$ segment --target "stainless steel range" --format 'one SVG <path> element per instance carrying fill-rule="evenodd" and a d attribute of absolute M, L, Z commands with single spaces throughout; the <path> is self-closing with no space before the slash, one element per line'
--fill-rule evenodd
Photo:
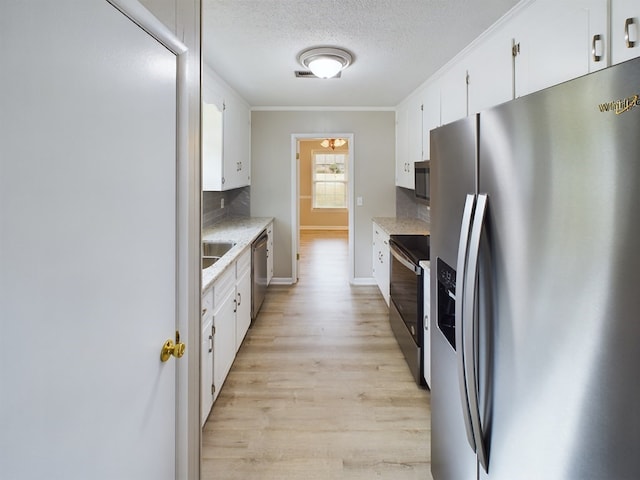
<path fill-rule="evenodd" d="M 390 235 L 390 243 L 391 261 L 390 270 L 390 297 L 389 318 L 391 327 L 395 337 L 404 355 L 410 370 L 418 385 L 425 385 L 424 374 L 424 363 L 422 350 L 424 345 L 423 278 L 424 272 L 419 262 L 423 260 L 429 260 L 430 240 L 429 235 Z"/>

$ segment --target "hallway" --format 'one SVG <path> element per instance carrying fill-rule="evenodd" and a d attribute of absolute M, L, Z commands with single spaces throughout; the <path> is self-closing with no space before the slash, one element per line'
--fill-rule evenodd
<path fill-rule="evenodd" d="M 203 431 L 202 478 L 220 480 L 355 479 L 430 480 L 430 425 L 429 392 L 416 386 L 388 325 L 387 308 L 376 286 L 349 286 L 347 232 L 303 231 L 301 235 L 299 281 L 295 286 L 271 285 L 259 315 L 249 331 Z"/>

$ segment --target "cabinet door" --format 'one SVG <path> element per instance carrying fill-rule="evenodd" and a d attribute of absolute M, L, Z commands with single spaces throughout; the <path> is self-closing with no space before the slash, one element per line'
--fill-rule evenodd
<path fill-rule="evenodd" d="M 406 182 L 410 189 L 414 189 L 415 185 L 414 166 L 415 162 L 421 161 L 423 157 L 423 137 L 422 133 L 423 121 L 423 106 L 421 97 L 413 97 L 409 103 L 408 120 L 408 154 L 409 170 Z"/>
<path fill-rule="evenodd" d="M 212 289 L 208 288 L 202 296 L 201 309 L 201 376 L 201 421 L 203 425 L 209 414 L 214 398 L 213 393 L 213 294 Z"/>
<path fill-rule="evenodd" d="M 267 250 L 267 285 L 269 285 L 273 277 L 273 266 L 274 262 L 273 253 L 274 249 L 273 244 L 273 238 L 274 234 L 273 227 L 273 221 L 267 228 L 268 239 Z"/>
<path fill-rule="evenodd" d="M 221 388 L 228 374 L 235 357 L 236 333 L 235 317 L 236 309 L 235 289 L 232 289 L 216 309 L 213 316 L 214 336 L 214 353 L 213 373 L 215 390 L 214 393 L 214 400 L 218 396 Z"/>
<path fill-rule="evenodd" d="M 223 166 L 222 175 L 223 179 L 222 190 L 228 190 L 250 185 L 251 155 L 251 146 L 250 109 L 238 100 L 232 97 L 225 98 Z"/>
<path fill-rule="evenodd" d="M 406 102 L 399 106 L 396 112 L 396 186 L 412 189 L 414 188 L 413 182 L 409 179 L 411 173 L 409 159 L 409 108 Z"/>
<path fill-rule="evenodd" d="M 611 40 L 612 64 L 619 63 L 640 56 L 640 2 L 637 0 L 612 0 L 611 7 Z"/>
<path fill-rule="evenodd" d="M 588 28 L 589 28 L 587 49 L 590 50 L 588 54 L 589 58 L 589 72 L 593 72 L 605 68 L 610 64 L 611 50 L 609 43 L 610 39 L 610 21 L 608 11 L 608 0 L 583 0 L 584 3 L 583 8 L 587 10 L 589 19 Z"/>
<path fill-rule="evenodd" d="M 389 236 L 384 233 L 381 233 L 381 243 L 379 251 L 380 252 L 379 281 L 380 289 L 387 306 L 389 305 L 390 295 L 389 289 L 390 275 L 389 268 L 390 270 L 389 258 L 390 254 L 389 245 Z"/>
<path fill-rule="evenodd" d="M 468 92 L 468 98 L 469 114 L 473 114 L 502 103 L 512 99 L 514 94 L 513 83 L 513 74 L 512 37 L 506 25 L 495 30 L 470 52 L 466 60 L 469 75 Z"/>
<path fill-rule="evenodd" d="M 558 2 L 554 0 L 539 0 L 526 9 L 515 20 L 518 33 L 516 39 L 520 49 L 515 61 L 515 80 L 516 96 L 522 96 L 580 76 L 606 65 L 606 50 L 600 41 L 596 42 L 596 49 L 602 48 L 603 57 L 598 62 L 592 61 L 592 41 L 597 29 L 606 29 L 606 0 L 576 0 L 569 2 Z M 601 40 L 607 37 L 604 30 L 601 34 Z"/>
<path fill-rule="evenodd" d="M 210 315 L 202 329 L 201 344 L 201 425 L 204 425 L 212 407 L 214 398 L 213 363 L 213 319 Z"/>
<path fill-rule="evenodd" d="M 204 191 L 220 191 L 222 187 L 223 133 L 224 116 L 223 107 L 223 102 L 221 98 L 219 101 L 203 102 L 202 107 L 202 185 Z"/>
<path fill-rule="evenodd" d="M 380 287 L 380 246 L 379 246 L 381 242 L 379 230 L 379 226 L 375 222 L 373 223 L 372 260 L 372 271 L 373 277 L 381 292 L 383 291 Z"/>
<path fill-rule="evenodd" d="M 465 117 L 467 116 L 467 88 L 466 77 L 467 75 L 465 59 L 461 59 L 461 61 L 452 66 L 448 71 L 444 73 L 440 80 L 441 88 L 441 120 L 443 125 Z"/>
<path fill-rule="evenodd" d="M 421 99 L 414 95 L 398 107 L 397 114 L 396 145 L 396 185 L 405 188 L 413 190 L 415 186 L 414 171 L 414 162 L 422 160 L 422 108 Z"/>
<path fill-rule="evenodd" d="M 440 126 L 440 89 L 439 84 L 434 82 L 434 83 L 428 85 L 421 93 L 423 109 L 422 110 L 422 160 L 430 160 L 430 131 Z"/>
<path fill-rule="evenodd" d="M 250 269 L 246 269 L 241 275 L 237 282 L 236 289 L 236 299 L 237 303 L 236 320 L 236 351 L 239 349 L 250 326 L 251 322 L 251 278 Z"/>
<path fill-rule="evenodd" d="M 389 247 L 388 243 L 389 237 L 374 221 L 373 226 L 373 258 L 372 256 L 373 273 L 374 279 L 387 305 L 389 305 Z"/>

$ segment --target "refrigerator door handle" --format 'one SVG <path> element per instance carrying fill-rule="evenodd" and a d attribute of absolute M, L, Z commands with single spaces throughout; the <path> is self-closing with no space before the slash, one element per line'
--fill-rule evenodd
<path fill-rule="evenodd" d="M 458 377 L 462 411 L 468 442 L 475 453 L 476 447 L 471 418 L 469 399 L 468 384 L 466 376 L 466 364 L 464 344 L 464 329 L 465 319 L 463 318 L 464 312 L 464 294 L 467 265 L 469 241 L 469 236 L 476 203 L 476 196 L 469 193 L 466 197 L 461 226 L 458 251 L 456 278 L 455 307 L 455 337 Z"/>
<path fill-rule="evenodd" d="M 465 373 L 469 394 L 469 406 L 472 428 L 475 435 L 476 454 L 479 462 L 486 472 L 488 470 L 488 453 L 485 444 L 480 416 L 478 378 L 478 348 L 477 343 L 479 324 L 479 316 L 475 307 L 476 305 L 479 269 L 480 241 L 487 209 L 488 198 L 485 193 L 478 196 L 469 246 L 468 268 L 466 274 L 464 290 L 464 318 L 467 322 L 464 329 Z"/>

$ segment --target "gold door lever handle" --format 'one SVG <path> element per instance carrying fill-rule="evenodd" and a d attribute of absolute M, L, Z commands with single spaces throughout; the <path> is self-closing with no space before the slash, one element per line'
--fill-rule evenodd
<path fill-rule="evenodd" d="M 177 358 L 181 358 L 184 354 L 186 347 L 184 343 L 180 342 L 180 335 L 178 331 L 176 331 L 176 341 L 169 339 L 165 342 L 162 348 L 160 358 L 162 362 L 167 362 L 172 355 Z"/>

